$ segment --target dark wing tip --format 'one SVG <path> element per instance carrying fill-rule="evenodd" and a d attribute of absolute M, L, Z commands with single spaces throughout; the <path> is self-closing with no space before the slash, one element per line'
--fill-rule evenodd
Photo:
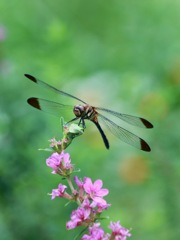
<path fill-rule="evenodd" d="M 36 82 L 37 82 L 36 78 L 29 74 L 24 74 L 24 76 L 31 80 L 31 81 Z"/>
<path fill-rule="evenodd" d="M 140 118 L 146 128 L 153 128 L 153 126 L 150 122 L 143 118 Z"/>
<path fill-rule="evenodd" d="M 35 108 L 39 109 L 40 111 L 41 109 L 39 102 L 37 98 L 30 98 L 27 100 L 28 104 L 29 104 Z"/>
<path fill-rule="evenodd" d="M 148 152 L 152 151 L 151 150 L 150 146 L 149 146 L 142 138 L 140 142 L 141 144 L 141 150 Z"/>

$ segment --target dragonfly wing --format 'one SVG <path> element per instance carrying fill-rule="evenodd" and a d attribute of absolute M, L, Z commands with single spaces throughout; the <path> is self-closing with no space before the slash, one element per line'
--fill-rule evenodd
<path fill-rule="evenodd" d="M 110 132 L 122 141 L 127 143 L 137 148 L 147 152 L 151 151 L 151 150 L 148 144 L 142 139 L 134 134 L 119 126 L 113 122 L 112 121 L 101 114 L 98 114 L 99 118 L 99 120 L 103 120 L 102 121 L 106 126 Z"/>
<path fill-rule="evenodd" d="M 71 105 L 67 105 L 43 99 L 37 98 L 29 98 L 27 101 L 30 105 L 39 110 L 41 110 L 45 112 L 47 112 L 56 116 L 60 117 L 62 113 L 62 111 L 71 110 L 72 114 L 73 112 L 73 107 Z"/>
<path fill-rule="evenodd" d="M 133 116 L 126 114 L 119 113 L 105 108 L 96 108 L 98 111 L 99 112 L 109 113 L 110 114 L 130 124 L 138 127 L 147 128 L 153 128 L 153 125 L 147 120 L 143 118 L 139 117 Z"/>
<path fill-rule="evenodd" d="M 75 99 L 85 104 L 87 103 L 82 100 L 70 94 L 60 90 L 40 80 L 36 78 L 31 75 L 27 74 L 24 74 L 26 78 L 27 77 L 30 80 L 41 86 L 50 90 L 58 94 L 69 97 L 73 99 Z"/>

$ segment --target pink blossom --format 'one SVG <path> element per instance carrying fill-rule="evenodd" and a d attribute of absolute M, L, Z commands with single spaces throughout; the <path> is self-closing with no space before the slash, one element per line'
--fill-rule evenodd
<path fill-rule="evenodd" d="M 86 197 L 82 203 L 81 205 L 84 209 L 89 210 L 91 211 L 92 207 L 91 208 L 91 204 L 88 198 Z"/>
<path fill-rule="evenodd" d="M 79 180 L 78 176 L 74 176 L 74 181 L 80 189 L 83 188 L 84 183 L 80 180 Z"/>
<path fill-rule="evenodd" d="M 62 155 L 57 153 L 58 152 L 53 153 L 46 161 L 47 166 L 48 166 L 54 169 L 54 170 L 58 167 L 59 167 L 62 161 L 63 156 Z"/>
<path fill-rule="evenodd" d="M 96 180 L 93 185 L 91 178 L 90 180 L 90 178 L 85 178 L 84 184 L 84 188 L 85 192 L 89 194 L 90 197 L 94 202 L 104 204 L 102 205 L 106 205 L 106 201 L 101 197 L 103 197 L 109 193 L 108 189 L 102 189 L 103 182 L 101 181 L 103 180 Z"/>
<path fill-rule="evenodd" d="M 84 196 L 83 197 L 84 193 L 83 183 L 84 184 L 81 180 L 79 180 L 78 176 L 74 176 L 74 180 L 77 185 L 79 189 L 79 196 L 80 200 L 83 200 Z"/>
<path fill-rule="evenodd" d="M 52 148 L 60 146 L 62 144 L 61 141 L 57 141 L 54 137 L 53 139 L 49 140 L 51 144 L 50 145 Z"/>
<path fill-rule="evenodd" d="M 103 198 L 102 200 L 104 201 L 98 202 L 93 201 L 91 204 L 92 209 L 93 208 L 97 207 L 97 212 L 101 213 L 104 209 L 105 210 L 110 206 L 112 205 L 110 204 L 108 204 Z"/>
<path fill-rule="evenodd" d="M 63 197 L 65 190 L 67 187 L 67 186 L 60 184 L 58 185 L 58 189 L 53 189 L 51 195 L 52 196 L 51 199 L 53 199 L 58 196 L 59 197 Z"/>
<path fill-rule="evenodd" d="M 125 228 L 120 225 L 120 221 L 116 221 L 118 222 L 111 222 L 109 226 L 109 227 L 112 231 L 113 236 L 115 236 L 115 240 L 126 240 L 126 237 L 130 237 L 132 235 L 129 232 L 129 230 Z"/>
<path fill-rule="evenodd" d="M 63 150 L 60 154 L 56 152 L 51 155 L 46 161 L 47 166 L 51 167 L 53 169 L 52 173 L 54 174 L 59 173 L 61 175 L 66 175 L 68 169 L 69 170 L 73 170 L 73 165 L 71 164 L 70 155 L 68 153 L 64 153 L 64 151 Z"/>
<path fill-rule="evenodd" d="M 94 223 L 93 225 L 89 227 L 89 234 L 90 235 L 86 234 L 82 237 L 82 240 L 107 240 L 109 239 L 108 236 L 106 236 L 105 237 L 104 232 L 103 228 L 100 227 L 100 223 Z"/>
<path fill-rule="evenodd" d="M 70 157 L 69 153 L 66 153 L 62 152 L 61 155 L 63 155 L 63 159 L 62 163 L 64 168 L 67 170 L 73 167 L 73 165 L 71 163 Z"/>
<path fill-rule="evenodd" d="M 67 222 L 66 227 L 68 229 L 72 229 L 80 225 L 81 225 L 81 223 L 85 222 L 85 220 L 89 217 L 90 213 L 90 209 L 85 209 L 82 207 L 77 208 L 75 211 L 72 212 L 71 216 L 71 220 Z"/>

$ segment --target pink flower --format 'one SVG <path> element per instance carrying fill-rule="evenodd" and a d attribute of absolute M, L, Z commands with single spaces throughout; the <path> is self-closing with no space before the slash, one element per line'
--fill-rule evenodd
<path fill-rule="evenodd" d="M 86 196 L 85 198 L 81 205 L 84 209 L 92 211 L 90 210 L 92 209 L 91 204 L 88 198 Z"/>
<path fill-rule="evenodd" d="M 80 180 L 79 180 L 78 176 L 74 176 L 74 181 L 77 185 L 79 188 L 79 189 L 83 188 L 84 183 Z"/>
<path fill-rule="evenodd" d="M 129 232 L 129 230 L 125 228 L 120 225 L 120 221 L 116 221 L 118 222 L 113 222 L 115 223 L 111 222 L 109 226 L 109 227 L 112 231 L 112 235 L 115 236 L 115 240 L 126 240 L 126 237 L 130 237 L 132 235 Z"/>
<path fill-rule="evenodd" d="M 108 189 L 102 189 L 103 182 L 101 181 L 103 180 L 96 180 L 93 185 L 91 178 L 90 180 L 90 178 L 85 178 L 84 185 L 83 184 L 84 188 L 84 189 L 87 194 L 89 194 L 90 197 L 94 202 L 104 204 L 102 205 L 106 205 L 107 204 L 105 200 L 102 197 L 106 196 L 109 192 Z"/>
<path fill-rule="evenodd" d="M 84 192 L 84 190 L 83 185 L 84 183 L 80 180 L 79 180 L 78 176 L 74 176 L 74 180 L 77 185 L 79 189 L 79 196 L 80 200 L 83 200 L 84 196 L 83 198 Z"/>
<path fill-rule="evenodd" d="M 51 195 L 52 196 L 51 199 L 53 199 L 58 196 L 59 197 L 63 197 L 64 195 L 65 190 L 67 187 L 67 186 L 60 184 L 58 185 L 58 189 L 53 189 Z"/>
<path fill-rule="evenodd" d="M 54 148 L 58 148 L 58 146 L 60 146 L 62 144 L 61 141 L 57 141 L 54 137 L 53 139 L 49 140 L 51 144 L 50 143 L 50 147 Z"/>
<path fill-rule="evenodd" d="M 71 169 L 73 166 L 71 163 L 70 156 L 68 153 L 64 153 L 64 151 L 60 154 L 63 155 L 63 159 L 62 163 L 64 168 L 67 170 Z"/>
<path fill-rule="evenodd" d="M 73 170 L 73 165 L 71 164 L 70 155 L 68 153 L 64 153 L 64 151 L 63 150 L 60 154 L 56 152 L 51 155 L 46 161 L 47 166 L 51 167 L 53 169 L 52 173 L 55 174 L 57 173 L 64 176 Z"/>
<path fill-rule="evenodd" d="M 104 230 L 100 227 L 100 223 L 94 223 L 93 225 L 89 227 L 89 235 L 85 234 L 82 238 L 82 240 L 107 240 L 109 239 L 107 235 L 106 237 L 104 234 Z"/>
<path fill-rule="evenodd" d="M 71 219 L 68 223 L 67 221 L 66 228 L 68 229 L 72 229 L 80 225 L 81 225 L 81 223 L 85 222 L 85 220 L 89 217 L 90 213 L 90 209 L 85 209 L 82 207 L 77 208 L 75 211 L 73 211 L 71 215 Z"/>
<path fill-rule="evenodd" d="M 112 205 L 110 204 L 109 204 L 103 199 L 103 201 L 99 202 L 95 202 L 94 200 L 91 204 L 92 209 L 93 208 L 96 208 L 97 206 L 97 212 L 100 213 L 104 210 L 105 210 L 110 206 Z"/>
<path fill-rule="evenodd" d="M 54 169 L 55 171 L 57 167 L 59 167 L 62 161 L 62 155 L 57 153 L 58 152 L 53 153 L 46 161 L 47 166 L 48 166 Z"/>

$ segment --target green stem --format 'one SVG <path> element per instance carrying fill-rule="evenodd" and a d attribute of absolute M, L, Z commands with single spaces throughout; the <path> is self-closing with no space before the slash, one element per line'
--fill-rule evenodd
<path fill-rule="evenodd" d="M 70 176 L 67 176 L 67 180 L 72 193 L 74 194 L 75 190 L 72 183 Z M 80 204 L 81 206 L 81 202 L 78 196 L 76 199 L 76 200 L 79 206 Z"/>

